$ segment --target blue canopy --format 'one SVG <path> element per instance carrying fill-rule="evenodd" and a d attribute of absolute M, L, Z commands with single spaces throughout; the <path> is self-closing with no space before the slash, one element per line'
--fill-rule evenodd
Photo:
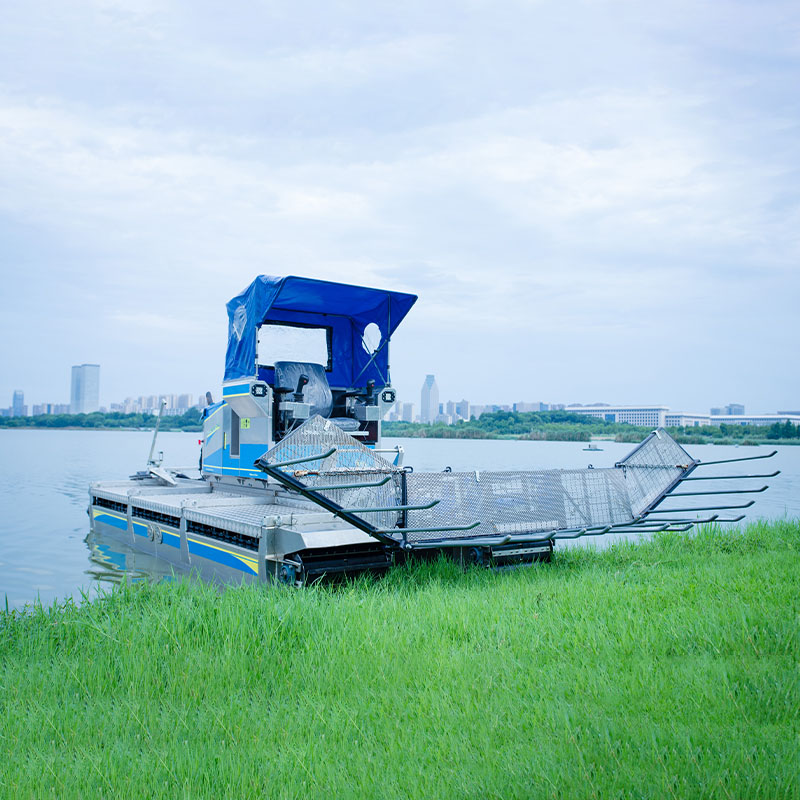
<path fill-rule="evenodd" d="M 415 295 L 293 276 L 279 277 L 260 275 L 246 289 L 227 303 L 229 326 L 224 380 L 256 376 L 270 383 L 274 382 L 274 371 L 270 368 L 256 365 L 257 330 L 266 321 L 308 326 L 322 326 L 330 329 L 332 371 L 327 376 L 331 387 L 348 388 L 365 385 L 367 380 L 373 379 L 379 388 L 389 383 L 388 340 L 417 299 Z M 364 330 L 369 323 L 377 324 L 381 334 L 380 343 L 372 354 L 363 343 Z"/>

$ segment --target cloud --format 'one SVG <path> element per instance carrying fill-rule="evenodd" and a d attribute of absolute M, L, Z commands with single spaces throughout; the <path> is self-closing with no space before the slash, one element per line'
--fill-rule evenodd
<path fill-rule="evenodd" d="M 776 3 L 755 14 L 736 3 L 649 9 L 614 3 L 445 7 L 344 5 L 333 10 L 250 8 L 247 26 L 235 9 L 222 17 L 209 6 L 86 2 L 77 13 L 44 1 L 9 12 L 0 63 L 0 178 L 0 233 L 5 235 L 6 320 L 17 319 L 18 297 L 37 293 L 39 324 L 62 321 L 64 358 L 81 349 L 91 328 L 77 310 L 87 301 L 105 309 L 94 321 L 117 349 L 101 359 L 128 353 L 114 396 L 141 391 L 135 381 L 173 379 L 168 364 L 137 372 L 135 350 L 125 349 L 144 331 L 163 331 L 197 350 L 185 356 L 203 386 L 217 379 L 219 368 L 207 355 L 224 347 L 223 303 L 258 273 L 295 273 L 415 291 L 422 297 L 398 338 L 396 377 L 403 393 L 431 370 L 459 395 L 496 392 L 493 386 L 474 387 L 474 360 L 514 373 L 518 392 L 579 399 L 589 374 L 593 390 L 638 391 L 629 366 L 725 341 L 729 349 L 716 356 L 732 392 L 751 388 L 734 355 L 772 346 L 771 324 L 796 331 L 792 300 L 798 289 L 798 123 L 793 89 L 798 73 L 796 44 L 786 32 L 798 18 L 789 4 Z M 36 337 L 21 350 L 4 353 L 13 372 L 35 383 Z M 700 406 L 705 359 L 675 365 L 695 387 L 683 402 Z M 537 366 L 519 378 L 515 365 L 536 351 Z M 598 375 L 598 348 L 615 378 Z M 752 394 L 771 409 L 768 387 Z M 783 386 L 777 366 L 764 384 Z"/>

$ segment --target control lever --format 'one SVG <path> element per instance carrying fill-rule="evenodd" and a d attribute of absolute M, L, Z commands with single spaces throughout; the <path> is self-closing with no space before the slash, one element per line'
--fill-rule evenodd
<path fill-rule="evenodd" d="M 357 389 L 344 392 L 339 396 L 344 397 L 351 397 L 362 398 L 366 405 L 376 404 L 377 398 L 374 392 L 375 388 L 375 379 L 371 379 L 367 381 L 365 392 L 363 392 Z"/>
<path fill-rule="evenodd" d="M 303 401 L 303 391 L 304 387 L 308 384 L 309 380 L 308 376 L 305 374 L 300 374 L 298 382 L 297 387 L 294 394 L 294 398 L 295 402 L 302 403 Z"/>

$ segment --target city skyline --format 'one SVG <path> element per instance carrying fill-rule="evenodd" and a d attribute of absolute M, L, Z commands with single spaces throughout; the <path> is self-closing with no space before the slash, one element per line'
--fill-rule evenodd
<path fill-rule="evenodd" d="M 591 405 L 595 404 L 616 405 L 652 405 L 660 402 L 670 408 L 688 408 L 690 413 L 705 413 L 716 407 L 709 404 L 715 400 L 701 399 L 696 406 L 683 406 L 665 401 L 661 397 L 639 391 L 634 396 L 620 399 L 623 391 L 618 391 L 602 400 L 597 400 L 595 390 L 587 388 L 582 399 L 566 398 L 563 392 L 557 401 L 546 402 L 545 405 Z M 478 405 L 497 405 L 512 406 L 516 404 L 535 405 L 540 401 L 520 401 L 511 399 L 521 394 L 515 386 L 504 386 L 506 397 L 490 396 L 485 387 L 472 391 L 468 388 L 466 392 L 454 391 L 453 396 L 474 396 L 469 402 Z M 100 386 L 98 407 L 107 407 L 124 402 L 122 398 L 128 399 L 142 396 L 180 394 L 185 392 L 144 391 L 132 387 L 120 393 L 106 387 L 104 381 Z M 52 379 L 47 382 L 48 390 L 41 390 L 34 396 L 36 400 L 32 405 L 51 404 L 72 406 L 71 380 L 58 398 L 53 397 Z M 778 408 L 794 408 L 800 406 L 800 386 L 798 391 L 782 401 L 778 399 L 760 404 L 734 403 L 756 409 L 757 413 L 771 413 Z M 398 392 L 398 396 L 406 398 L 416 393 L 408 388 L 413 382 L 405 380 L 402 388 L 393 380 L 392 384 Z M 220 375 L 217 384 L 195 392 L 199 396 L 204 397 L 206 391 L 211 391 L 213 396 L 221 395 L 222 379 Z M 6 392 L 12 394 L 20 382 L 7 379 L 7 385 L 13 387 Z M 558 396 L 560 392 L 557 387 L 554 391 L 541 391 L 542 396 Z M 721 393 L 718 389 L 711 387 L 708 394 L 714 399 Z M 27 387 L 22 390 L 30 399 L 31 393 Z M 419 408 L 419 402 L 414 402 L 415 407 Z M 97 366 L 88 364 L 78 366 Z"/>
<path fill-rule="evenodd" d="M 387 413 L 387 421 L 403 421 L 430 424 L 437 422 L 453 424 L 460 420 L 469 420 L 472 416 L 479 418 L 484 413 L 498 411 L 517 412 L 564 411 L 572 413 L 585 413 L 612 421 L 628 422 L 632 424 L 659 426 L 693 426 L 713 424 L 729 420 L 759 420 L 766 422 L 789 419 L 796 425 L 800 419 L 800 411 L 776 409 L 747 414 L 745 405 L 736 402 L 721 406 L 710 406 L 708 412 L 675 410 L 665 405 L 628 403 L 618 404 L 604 402 L 582 403 L 559 403 L 535 401 L 518 401 L 511 403 L 475 403 L 465 398 L 459 401 L 449 400 L 438 402 L 439 392 L 435 374 L 427 374 L 420 393 L 419 413 L 415 413 L 416 405 L 398 395 L 396 403 Z"/>
<path fill-rule="evenodd" d="M 205 392 L 194 393 L 176 392 L 128 395 L 124 400 L 113 401 L 102 405 L 99 401 L 100 373 L 100 364 L 73 365 L 70 371 L 69 394 L 69 402 L 65 403 L 57 402 L 50 398 L 37 403 L 25 403 L 25 389 L 17 389 L 13 390 L 11 406 L 0 409 L 3 416 L 31 416 L 55 414 L 79 414 L 96 412 L 143 413 L 158 413 L 162 400 L 166 401 L 165 412 L 185 411 L 193 407 L 201 407 L 205 405 Z"/>
<path fill-rule="evenodd" d="M 402 405 L 411 405 L 414 411 L 407 411 L 416 420 L 430 422 L 443 415 L 453 418 L 469 419 L 468 415 L 458 412 L 456 406 L 463 404 L 468 408 L 523 411 L 560 410 L 570 407 L 617 407 L 656 406 L 653 402 L 639 404 L 631 402 L 611 403 L 604 401 L 583 402 L 519 401 L 507 402 L 507 398 L 495 398 L 489 402 L 479 402 L 469 399 L 439 401 L 439 387 L 434 373 L 427 373 L 420 394 L 419 413 L 414 413 L 418 407 L 416 403 L 404 399 L 407 395 L 398 394 L 398 401 L 390 413 L 398 418 L 403 419 Z M 183 392 L 130 393 L 124 397 L 102 403 L 98 402 L 92 410 L 102 409 L 124 413 L 136 413 L 157 410 L 162 398 L 168 398 L 167 410 L 171 411 L 205 405 L 205 390 L 196 394 Z M 80 376 L 76 384 L 76 375 L 81 376 L 87 367 L 94 368 L 96 373 L 92 378 L 92 392 L 98 393 L 100 364 L 84 364 L 71 366 L 70 403 L 55 402 L 54 398 L 40 399 L 39 403 L 24 403 L 25 389 L 13 389 L 11 405 L 4 410 L 18 416 L 14 411 L 18 404 L 26 409 L 25 415 L 34 415 L 34 408 L 55 408 L 59 411 L 44 411 L 40 413 L 91 413 L 74 410 L 77 397 L 76 390 L 80 393 Z M 691 409 L 675 412 L 688 417 L 700 417 L 736 414 L 744 414 L 745 404 L 733 402 L 723 406 L 706 405 L 708 412 L 698 409 Z M 753 412 L 761 416 L 779 413 L 792 414 L 796 412 L 782 412 L 778 409 L 800 407 L 800 402 L 777 404 L 770 408 L 760 408 Z M 430 379 L 431 401 L 433 412 L 423 420 L 422 413 L 423 397 Z M 220 397 L 221 391 L 206 390 Z M 675 407 L 664 404 L 658 406 L 669 409 Z M 199 398 L 197 402 L 192 402 L 195 395 Z"/>

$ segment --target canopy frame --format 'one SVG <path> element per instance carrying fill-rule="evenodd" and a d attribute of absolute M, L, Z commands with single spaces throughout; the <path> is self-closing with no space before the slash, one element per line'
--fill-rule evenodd
<path fill-rule="evenodd" d="M 417 295 L 295 276 L 280 277 L 260 275 L 244 290 L 227 304 L 229 326 L 224 381 L 253 377 L 274 384 L 274 368 L 258 364 L 256 343 L 260 327 L 266 323 L 330 328 L 332 337 L 331 352 L 332 369 L 327 372 L 331 388 L 356 388 L 373 379 L 378 389 L 390 384 L 388 356 L 390 338 L 417 299 Z M 371 322 L 378 326 L 382 337 L 373 351 L 369 350 L 364 339 L 365 329 Z"/>

